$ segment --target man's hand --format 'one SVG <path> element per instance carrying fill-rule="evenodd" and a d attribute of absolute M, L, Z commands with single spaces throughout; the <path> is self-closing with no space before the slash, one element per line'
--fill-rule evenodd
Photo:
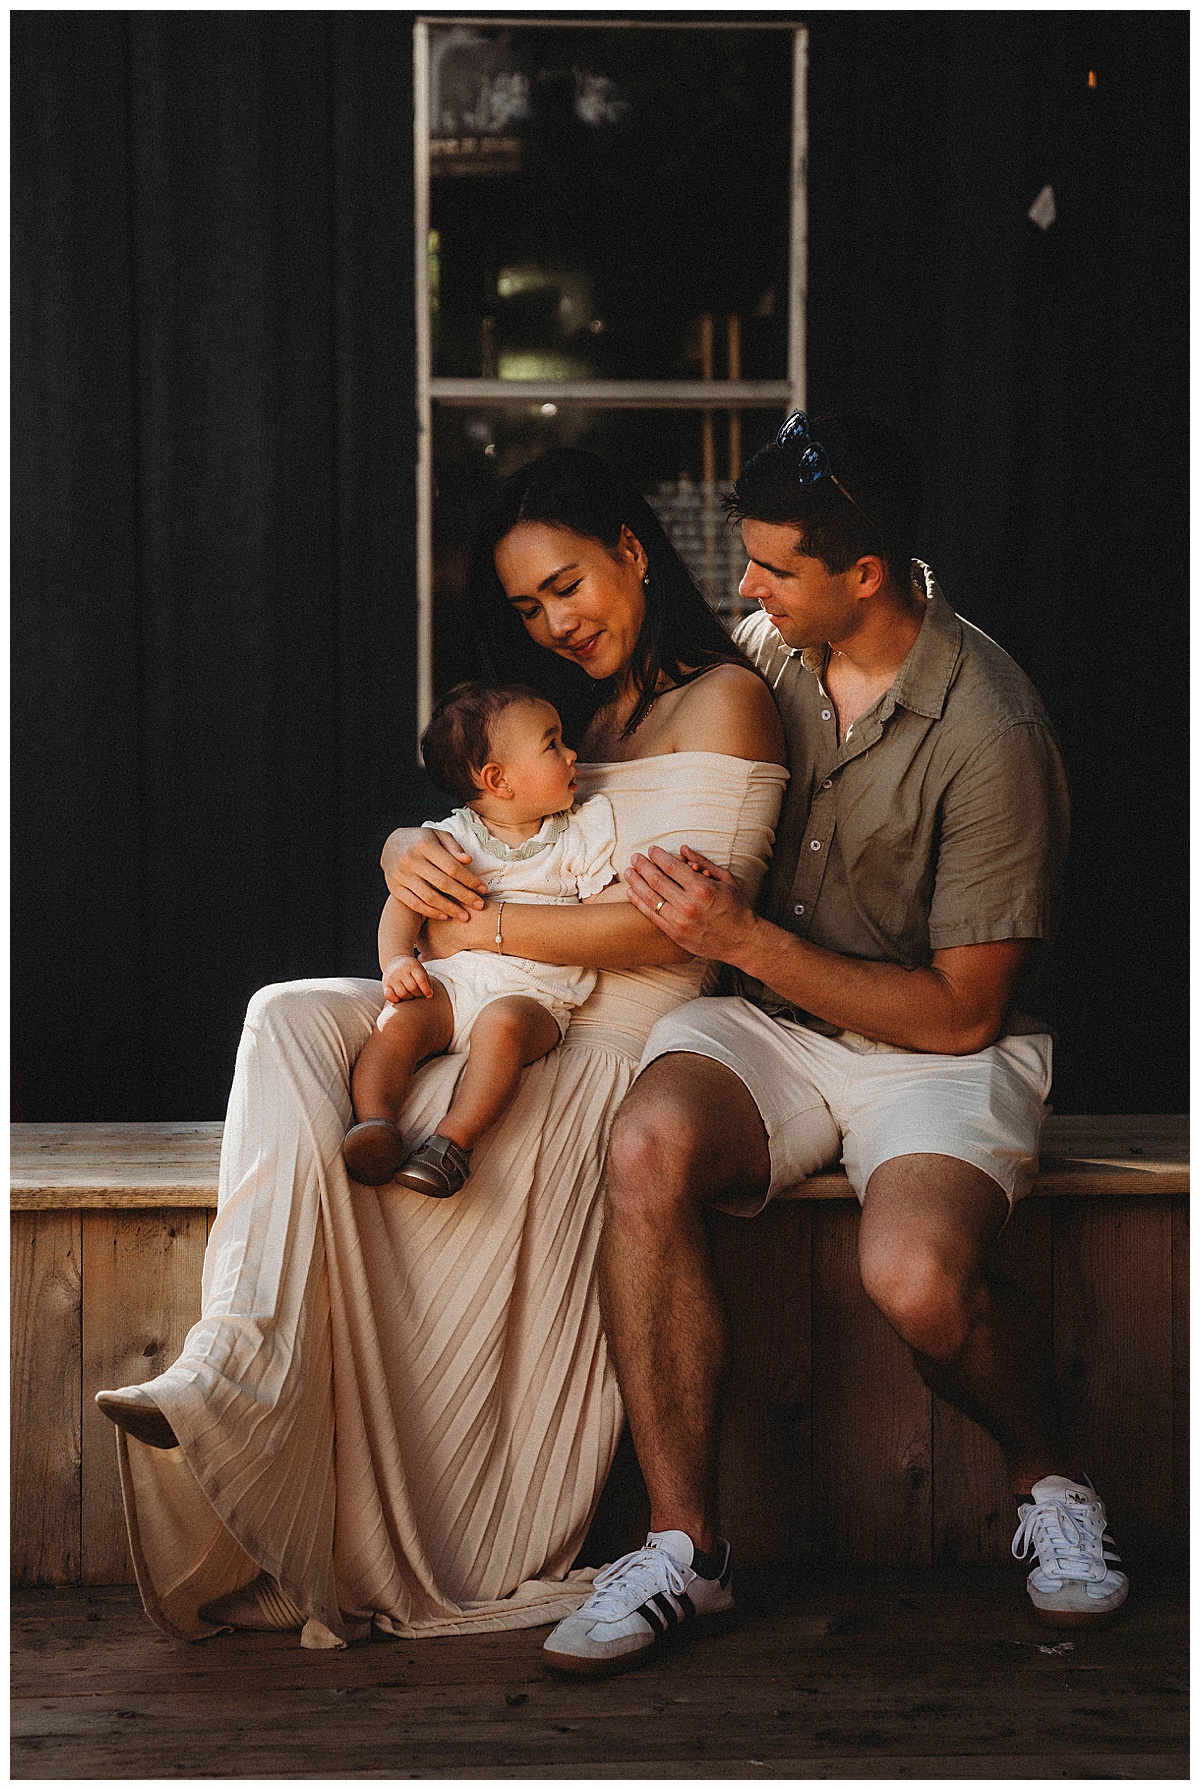
<path fill-rule="evenodd" d="M 394 957 L 383 970 L 383 985 L 387 1000 L 393 1004 L 417 998 L 432 998 L 433 990 L 428 975 L 418 959 L 410 954 Z"/>
<path fill-rule="evenodd" d="M 731 873 L 685 845 L 678 856 L 653 846 L 648 857 L 636 853 L 625 876 L 629 901 L 678 945 L 695 957 L 735 964 L 759 922 Z"/>
<path fill-rule="evenodd" d="M 448 918 L 461 922 L 468 919 L 470 911 L 482 909 L 486 888 L 470 867 L 472 858 L 450 834 L 433 828 L 399 829 L 391 834 L 382 849 L 381 864 L 390 894 L 410 911 L 426 919 Z"/>

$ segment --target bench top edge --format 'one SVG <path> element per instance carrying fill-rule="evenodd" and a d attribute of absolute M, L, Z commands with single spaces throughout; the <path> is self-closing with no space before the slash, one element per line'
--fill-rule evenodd
<path fill-rule="evenodd" d="M 13 1210 L 215 1208 L 222 1120 L 189 1122 L 26 1123 L 11 1126 L 11 1204 Z M 1032 1192 L 1039 1195 L 1180 1194 L 1189 1190 L 1188 1115 L 1052 1115 L 1047 1123 L 1041 1169 Z M 778 1196 L 790 1200 L 825 1200 L 851 1197 L 843 1173 L 831 1168 Z"/>

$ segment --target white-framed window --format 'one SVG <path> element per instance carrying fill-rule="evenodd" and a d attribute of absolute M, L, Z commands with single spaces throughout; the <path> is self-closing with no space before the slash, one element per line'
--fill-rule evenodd
<path fill-rule="evenodd" d="M 721 499 L 744 461 L 804 399 L 806 248 L 806 29 L 786 23 L 488 16 L 418 18 L 415 28 L 415 227 L 418 460 L 418 718 L 424 728 L 437 691 L 465 674 L 467 628 L 460 608 L 466 548 L 474 511 L 487 492 L 534 454 L 554 445 L 584 445 L 621 463 L 640 485 L 719 614 L 737 616 L 741 553 L 724 520 Z"/>

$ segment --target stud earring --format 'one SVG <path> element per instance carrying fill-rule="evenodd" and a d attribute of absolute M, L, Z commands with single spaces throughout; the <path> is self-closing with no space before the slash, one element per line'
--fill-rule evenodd
<path fill-rule="evenodd" d="M 648 569 L 643 575 L 642 580 L 643 586 L 645 590 L 649 590 L 651 581 Z"/>

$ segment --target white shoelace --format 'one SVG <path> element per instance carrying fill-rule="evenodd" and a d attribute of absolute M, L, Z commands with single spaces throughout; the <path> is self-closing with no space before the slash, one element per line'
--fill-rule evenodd
<path fill-rule="evenodd" d="M 1103 1543 L 1113 1541 L 1103 1526 L 1103 1509 L 1097 1502 L 1068 1506 L 1054 1498 L 1022 1507 L 1020 1522 L 1012 1546 L 1013 1555 L 1019 1559 L 1028 1558 L 1031 1548 L 1037 1552 L 1040 1569 L 1049 1576 L 1064 1580 L 1102 1580 L 1108 1571 L 1105 1561 L 1119 1561 L 1119 1555 L 1104 1548 Z"/>
<path fill-rule="evenodd" d="M 619 1558 L 596 1574 L 593 1593 L 586 1606 L 589 1615 L 601 1619 L 627 1616 L 656 1593 L 665 1592 L 679 1597 L 687 1587 L 684 1569 L 666 1550 L 644 1547 Z"/>

